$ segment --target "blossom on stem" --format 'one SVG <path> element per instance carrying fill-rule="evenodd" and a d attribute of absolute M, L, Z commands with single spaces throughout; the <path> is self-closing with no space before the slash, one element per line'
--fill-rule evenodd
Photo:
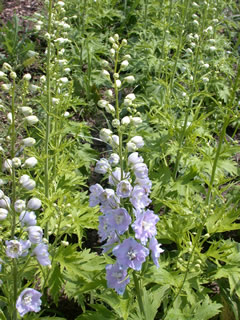
<path fill-rule="evenodd" d="M 49 258 L 48 247 L 48 245 L 43 243 L 39 243 L 35 248 L 33 251 L 33 254 L 37 256 L 36 257 L 38 261 L 41 265 L 46 266 L 51 264 L 51 262 Z"/>
<path fill-rule="evenodd" d="M 122 234 L 128 230 L 129 226 L 131 223 L 131 218 L 129 214 L 125 208 L 118 208 L 109 212 L 108 222 L 110 226 L 111 229 L 121 235 Z"/>
<path fill-rule="evenodd" d="M 19 296 L 16 302 L 16 308 L 18 311 L 21 317 L 23 317 L 26 313 L 31 312 L 38 312 L 40 311 L 41 301 L 40 299 L 42 295 L 41 293 L 35 290 L 30 288 L 27 288 L 23 290 Z"/>
<path fill-rule="evenodd" d="M 158 242 L 155 237 L 152 237 L 150 240 L 149 244 L 149 248 L 151 251 L 151 256 L 154 263 L 158 268 L 159 266 L 158 258 L 159 258 L 161 253 L 165 251 L 164 250 L 160 248 L 161 244 L 158 244 Z"/>
<path fill-rule="evenodd" d="M 123 268 L 117 263 L 113 265 L 110 264 L 106 266 L 106 272 L 107 286 L 110 288 L 115 289 L 117 293 L 121 295 L 124 293 L 126 285 L 130 282 L 129 276 L 128 278 L 127 275 L 127 270 Z"/>
<path fill-rule="evenodd" d="M 149 253 L 149 250 L 145 247 L 140 244 L 135 240 L 133 238 L 129 238 L 124 240 L 121 244 L 117 245 L 113 250 L 113 254 L 117 257 L 117 261 L 119 265 L 120 265 L 124 268 L 128 268 L 128 267 L 133 269 L 139 271 L 141 270 L 142 264 L 146 259 Z"/>

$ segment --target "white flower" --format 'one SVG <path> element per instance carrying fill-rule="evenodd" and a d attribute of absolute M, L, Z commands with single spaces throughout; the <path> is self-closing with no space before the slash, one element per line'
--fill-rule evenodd
<path fill-rule="evenodd" d="M 213 52 L 216 51 L 216 47 L 215 46 L 211 46 L 210 45 L 209 50 Z"/>
<path fill-rule="evenodd" d="M 106 91 L 106 94 L 110 99 L 113 95 L 113 93 L 111 89 L 110 89 Z"/>
<path fill-rule="evenodd" d="M 135 144 L 137 148 L 140 148 L 144 146 L 144 142 L 142 137 L 140 136 L 136 136 L 132 138 L 131 137 L 130 141 Z"/>
<path fill-rule="evenodd" d="M 115 41 L 118 41 L 119 39 L 119 35 L 118 34 L 114 34 L 114 36 L 113 36 Z"/>
<path fill-rule="evenodd" d="M 187 48 L 186 51 L 187 53 L 192 54 L 193 54 L 193 51 L 189 48 Z"/>
<path fill-rule="evenodd" d="M 107 106 L 108 102 L 108 101 L 102 99 L 98 101 L 98 106 L 102 108 L 105 108 Z"/>
<path fill-rule="evenodd" d="M 113 37 L 110 37 L 109 40 L 109 42 L 113 44 L 114 42 L 115 44 L 115 41 Z"/>
<path fill-rule="evenodd" d="M 0 71 L 0 78 L 2 78 L 6 77 L 6 74 L 4 72 Z"/>
<path fill-rule="evenodd" d="M 111 56 L 114 57 L 115 55 L 115 49 L 111 48 L 110 51 Z"/>
<path fill-rule="evenodd" d="M 127 40 L 125 39 L 122 40 L 122 45 L 127 45 Z"/>
<path fill-rule="evenodd" d="M 60 66 L 64 66 L 68 64 L 66 63 L 68 63 L 66 59 L 61 59 L 57 60 L 57 61 L 59 65 Z"/>
<path fill-rule="evenodd" d="M 204 66 L 203 67 L 206 69 L 210 68 L 209 67 L 209 64 L 207 63 L 202 65 Z"/>
<path fill-rule="evenodd" d="M 8 210 L 4 208 L 0 208 L 0 221 L 2 221 L 6 219 L 8 214 Z"/>
<path fill-rule="evenodd" d="M 114 106 L 108 103 L 105 108 L 106 112 L 110 113 L 114 115 L 115 114 L 115 110 Z"/>
<path fill-rule="evenodd" d="M 33 244 L 37 244 L 41 242 L 42 240 L 43 235 L 43 231 L 41 227 L 37 226 L 31 226 L 27 228 L 28 232 L 29 239 Z"/>
<path fill-rule="evenodd" d="M 130 154 L 128 158 L 128 165 L 131 166 L 132 166 L 138 163 L 142 163 L 143 162 L 143 158 L 140 156 L 139 158 L 138 153 L 139 152 L 134 152 Z"/>
<path fill-rule="evenodd" d="M 10 78 L 12 79 L 16 79 L 17 78 L 17 74 L 15 72 L 11 71 L 10 74 Z"/>
<path fill-rule="evenodd" d="M 199 22 L 196 20 L 194 20 L 193 23 L 194 25 L 199 26 Z"/>
<path fill-rule="evenodd" d="M 110 63 L 106 60 L 102 60 L 101 62 L 103 66 L 103 67 L 107 67 L 109 64 Z"/>
<path fill-rule="evenodd" d="M 38 162 L 38 161 L 35 157 L 31 157 L 29 158 L 25 161 L 23 166 L 30 168 L 33 168 Z"/>
<path fill-rule="evenodd" d="M 128 54 L 124 56 L 123 59 L 128 60 L 132 59 L 130 58 L 132 57 Z"/>
<path fill-rule="evenodd" d="M 16 212 L 21 213 L 26 207 L 26 202 L 23 200 L 20 199 L 18 200 L 14 203 L 14 208 Z"/>
<path fill-rule="evenodd" d="M 136 97 L 134 93 L 131 93 L 129 94 L 124 98 L 127 99 L 134 101 L 136 98 Z"/>
<path fill-rule="evenodd" d="M 23 106 L 24 107 L 19 107 L 19 109 L 23 114 L 25 117 L 28 116 L 32 115 L 32 113 L 33 111 L 31 107 Z"/>
<path fill-rule="evenodd" d="M 29 125 L 33 125 L 37 123 L 39 120 L 36 116 L 32 115 L 25 117 L 25 119 Z"/>
<path fill-rule="evenodd" d="M 69 117 L 70 115 L 71 114 L 67 111 L 65 111 L 63 115 L 65 118 Z"/>
<path fill-rule="evenodd" d="M 52 98 L 52 104 L 55 105 L 59 104 L 60 100 L 61 99 L 56 98 Z"/>
<path fill-rule="evenodd" d="M 30 179 L 31 178 L 27 175 L 22 175 L 24 176 L 21 176 L 19 181 L 22 186 L 26 189 L 29 190 L 33 190 L 36 186 L 36 182 L 34 180 Z"/>
<path fill-rule="evenodd" d="M 27 206 L 30 210 L 36 210 L 40 209 L 42 204 L 40 199 L 36 198 L 32 198 L 28 201 Z"/>
<path fill-rule="evenodd" d="M 4 61 L 2 68 L 4 71 L 12 71 L 12 69 L 11 65 L 5 62 Z"/>

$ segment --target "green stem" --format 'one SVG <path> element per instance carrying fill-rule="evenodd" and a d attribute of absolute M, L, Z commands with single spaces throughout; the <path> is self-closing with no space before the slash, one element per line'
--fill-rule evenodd
<path fill-rule="evenodd" d="M 165 59 L 165 54 L 164 49 L 166 37 L 167 30 L 170 25 L 172 11 L 173 5 L 173 0 L 170 0 L 170 6 L 168 16 L 167 24 L 165 26 L 163 36 L 161 48 L 161 58 L 164 59 Z"/>
<path fill-rule="evenodd" d="M 12 160 L 15 156 L 15 144 L 16 140 L 15 123 L 15 92 L 16 86 L 15 79 L 13 79 L 12 95 L 11 110 L 12 117 L 11 132 L 11 158 Z M 16 185 L 15 168 L 13 164 L 12 165 L 12 203 L 14 204 L 16 200 Z M 15 234 L 16 222 L 16 214 L 13 206 L 12 211 L 12 219 L 11 234 L 11 238 L 13 239 Z"/>
<path fill-rule="evenodd" d="M 169 88 L 169 95 L 171 98 L 172 92 L 173 82 L 175 75 L 177 67 L 177 65 L 179 58 L 182 45 L 182 39 L 186 22 L 186 20 L 189 4 L 190 0 L 186 0 L 185 6 L 184 7 L 183 20 L 182 24 L 183 28 L 180 33 L 179 38 L 178 46 L 177 48 L 176 57 L 174 65 L 172 74 L 171 75 L 170 83 Z"/>
<path fill-rule="evenodd" d="M 51 77 L 51 45 L 51 39 L 48 39 L 47 60 L 47 75 L 46 73 L 47 81 L 47 104 L 46 125 L 45 146 L 45 156 L 44 177 L 44 182 L 45 196 L 46 200 L 49 199 L 49 142 L 51 123 L 50 113 L 51 109 Z M 53 0 L 49 0 L 48 17 L 48 34 L 51 35 L 52 13 L 52 4 Z M 44 232 L 44 236 L 48 239 L 48 223 L 46 223 Z"/>
<path fill-rule="evenodd" d="M 142 294 L 140 286 L 138 277 L 137 276 L 135 271 L 133 271 L 133 277 L 136 291 L 137 299 L 140 311 L 142 313 L 143 317 L 143 318 L 147 320 L 145 313 L 144 306 L 142 298 Z"/>
<path fill-rule="evenodd" d="M 13 320 L 17 320 L 17 312 L 16 308 L 17 294 L 17 264 L 15 259 L 13 259 L 13 311 L 12 318 Z"/>

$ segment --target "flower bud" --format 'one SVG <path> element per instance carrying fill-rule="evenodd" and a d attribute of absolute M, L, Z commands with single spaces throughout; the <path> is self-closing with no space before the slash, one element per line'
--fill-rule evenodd
<path fill-rule="evenodd" d="M 37 226 L 31 226 L 27 228 L 28 232 L 29 239 L 33 244 L 37 244 L 41 242 L 42 240 L 43 235 L 43 231 L 41 227 Z"/>
<path fill-rule="evenodd" d="M 8 214 L 8 210 L 3 208 L 0 208 L 0 221 L 2 221 L 6 219 Z"/>
<path fill-rule="evenodd" d="M 25 117 L 25 119 L 29 125 L 33 125 L 37 123 L 39 120 L 36 116 L 33 115 Z"/>
<path fill-rule="evenodd" d="M 106 77 L 109 77 L 110 75 L 110 73 L 106 70 L 102 70 L 102 75 Z"/>
<path fill-rule="evenodd" d="M 69 81 L 67 77 L 63 77 L 59 79 L 60 82 L 64 84 L 68 83 Z"/>
<path fill-rule="evenodd" d="M 111 89 L 110 89 L 106 91 L 106 95 L 111 98 L 113 95 L 113 93 Z"/>
<path fill-rule="evenodd" d="M 10 111 L 7 115 L 7 118 L 10 123 L 12 123 L 12 113 Z"/>
<path fill-rule="evenodd" d="M 133 152 L 137 150 L 137 148 L 135 144 L 132 142 L 130 141 L 126 144 L 128 152 Z"/>
<path fill-rule="evenodd" d="M 6 74 L 4 72 L 0 71 L 0 78 L 5 78 L 6 76 Z"/>
<path fill-rule="evenodd" d="M 115 42 L 114 38 L 112 37 L 110 37 L 109 40 L 110 43 L 114 44 Z"/>
<path fill-rule="evenodd" d="M 37 224 L 36 215 L 33 211 L 22 211 L 20 215 L 19 220 L 21 224 L 22 227 L 27 226 L 35 226 Z"/>
<path fill-rule="evenodd" d="M 1 189 L 0 191 L 0 198 L 1 200 L 4 196 L 4 193 Z"/>
<path fill-rule="evenodd" d="M 122 125 L 126 125 L 130 124 L 130 117 L 128 116 L 126 116 L 122 118 L 121 123 Z"/>
<path fill-rule="evenodd" d="M 121 66 L 122 68 L 126 68 L 129 64 L 128 60 L 124 60 L 123 62 L 122 60 Z"/>
<path fill-rule="evenodd" d="M 105 108 L 107 106 L 108 102 L 108 101 L 102 99 L 98 101 L 98 106 L 101 108 Z"/>
<path fill-rule="evenodd" d="M 33 168 L 38 162 L 36 158 L 35 157 L 31 157 L 29 158 L 25 161 L 23 166 L 30 168 Z"/>
<path fill-rule="evenodd" d="M 122 45 L 127 45 L 127 40 L 125 39 L 122 40 Z"/>
<path fill-rule="evenodd" d="M 115 55 L 115 51 L 112 47 L 110 50 L 110 54 L 113 58 Z"/>
<path fill-rule="evenodd" d="M 114 37 L 113 37 L 115 41 L 118 41 L 119 39 L 119 35 L 118 34 L 114 34 Z"/>
<path fill-rule="evenodd" d="M 21 200 L 17 200 L 14 204 L 14 208 L 16 212 L 21 213 L 26 207 L 26 203 L 25 201 L 20 199 Z"/>
<path fill-rule="evenodd" d="M 12 69 L 11 65 L 5 62 L 4 61 L 2 68 L 4 70 L 8 71 L 12 71 Z"/>
<path fill-rule="evenodd" d="M 19 109 L 23 114 L 25 117 L 28 116 L 32 115 L 32 113 L 33 111 L 31 107 L 23 106 L 24 107 L 19 107 Z"/>
<path fill-rule="evenodd" d="M 11 71 L 10 74 L 10 78 L 12 79 L 16 79 L 17 78 L 17 74 L 13 71 Z"/>
<path fill-rule="evenodd" d="M 115 110 L 114 106 L 108 103 L 105 108 L 106 112 L 113 114 L 115 114 Z"/>
<path fill-rule="evenodd" d="M 66 113 L 65 111 L 63 115 L 66 119 L 67 118 L 71 115 L 70 114 L 67 110 Z"/>
<path fill-rule="evenodd" d="M 133 124 L 134 125 L 138 125 L 142 123 L 142 119 L 139 117 L 133 117 L 132 116 L 131 121 Z"/>
<path fill-rule="evenodd" d="M 115 153 L 112 153 L 108 160 L 108 161 L 112 167 L 113 166 L 114 166 L 118 164 L 120 159 L 119 155 Z"/>
<path fill-rule="evenodd" d="M 130 60 L 131 58 L 132 57 L 128 54 L 124 56 L 123 59 L 126 60 Z"/>
<path fill-rule="evenodd" d="M 130 142 L 131 142 L 135 144 L 137 148 L 140 148 L 144 146 L 144 142 L 142 137 L 140 136 L 136 136 L 132 138 L 131 137 Z"/>
<path fill-rule="evenodd" d="M 99 137 L 100 135 L 100 139 L 106 143 L 110 142 L 111 141 L 112 131 L 109 129 L 104 128 L 102 129 L 101 129 L 100 133 Z"/>
<path fill-rule="evenodd" d="M 28 73 L 23 76 L 23 80 L 30 81 L 32 77 L 30 73 Z"/>
<path fill-rule="evenodd" d="M 11 88 L 11 84 L 2 84 L 1 88 L 3 89 L 1 90 L 8 92 Z"/>
<path fill-rule="evenodd" d="M 110 63 L 106 60 L 102 60 L 101 63 L 102 61 L 102 66 L 105 67 L 107 67 L 109 64 Z"/>
<path fill-rule="evenodd" d="M 10 172 L 12 168 L 12 160 L 11 159 L 7 159 L 3 162 L 3 166 L 1 167 L 3 167 L 3 171 L 9 171 Z"/>
<path fill-rule="evenodd" d="M 117 88 L 120 88 L 121 86 L 121 82 L 118 78 L 118 80 L 116 80 L 116 84 Z"/>
<path fill-rule="evenodd" d="M 96 172 L 100 174 L 106 174 L 110 168 L 110 166 L 108 162 L 105 158 L 100 159 L 99 161 L 97 161 L 95 169 L 95 173 Z"/>
<path fill-rule="evenodd" d="M 28 201 L 27 205 L 28 209 L 32 210 L 36 210 L 40 209 L 42 204 L 40 199 L 36 198 L 32 198 Z"/>
<path fill-rule="evenodd" d="M 113 119 L 112 121 L 112 125 L 114 128 L 118 128 L 120 125 L 120 121 L 117 119 Z"/>
<path fill-rule="evenodd" d="M 36 140 L 34 138 L 30 137 L 23 139 L 22 141 L 25 147 L 29 147 L 33 146 L 36 142 Z"/>
<path fill-rule="evenodd" d="M 20 167 L 21 165 L 21 159 L 17 157 L 14 157 L 12 160 L 12 165 L 16 168 Z"/>
<path fill-rule="evenodd" d="M 135 82 L 135 80 L 134 76 L 128 76 L 123 79 L 128 83 L 131 84 Z"/>
<path fill-rule="evenodd" d="M 11 204 L 11 202 L 10 198 L 4 195 L 0 200 L 0 208 L 9 209 Z"/>
<path fill-rule="evenodd" d="M 114 48 L 112 49 L 118 50 L 119 47 L 115 42 L 112 47 Z"/>
<path fill-rule="evenodd" d="M 113 76 L 114 79 L 119 79 L 119 73 L 114 73 Z"/>
<path fill-rule="evenodd" d="M 119 145 L 119 136 L 117 135 L 112 135 L 112 144 L 113 148 L 117 148 Z"/>

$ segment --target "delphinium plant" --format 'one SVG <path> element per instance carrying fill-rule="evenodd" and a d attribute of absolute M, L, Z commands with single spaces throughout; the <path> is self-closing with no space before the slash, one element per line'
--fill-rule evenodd
<path fill-rule="evenodd" d="M 38 164 L 37 157 L 31 156 L 31 148 L 37 141 L 28 134 L 29 128 L 36 125 L 39 121 L 38 117 L 33 114 L 33 109 L 28 105 L 29 99 L 27 98 L 31 90 L 36 89 L 36 87 L 31 81 L 31 74 L 25 74 L 22 79 L 18 79 L 17 75 L 9 64 L 4 63 L 2 67 L 1 76 L 3 80 L 2 89 L 6 93 L 6 98 L 3 104 L 4 112 L 7 116 L 9 128 L 1 142 L 1 164 L 2 172 L 0 176 L 1 187 L 0 192 L 0 212 L 1 234 L 1 287 L 4 304 L 2 309 L 7 318 L 12 319 L 18 319 L 17 310 L 21 317 L 31 311 L 36 312 L 40 311 L 41 300 L 40 283 L 40 276 L 44 274 L 43 266 L 50 266 L 51 262 L 48 250 L 48 246 L 45 242 L 43 236 L 43 231 L 38 222 L 39 213 L 42 205 L 41 200 L 33 195 L 37 186 L 34 169 Z M 38 275 L 33 282 L 32 278 L 36 271 Z M 43 271 L 39 273 L 39 268 Z M 17 95 L 21 92 L 20 96 Z"/>
<path fill-rule="evenodd" d="M 150 202 L 151 182 L 148 176 L 148 169 L 143 159 L 137 151 L 145 145 L 142 136 L 136 134 L 138 125 L 142 123 L 142 119 L 137 112 L 134 93 L 128 93 L 122 100 L 121 98 L 124 94 L 135 81 L 134 75 L 125 75 L 131 58 L 129 54 L 123 55 L 124 47 L 128 42 L 124 38 L 121 42 L 117 33 L 109 39 L 112 45 L 110 51 L 112 62 L 102 61 L 105 68 L 102 72 L 103 76 L 108 80 L 109 87 L 105 93 L 106 99 L 99 100 L 98 105 L 106 111 L 112 118 L 112 130 L 108 128 L 102 128 L 100 132 L 100 138 L 111 150 L 108 158 L 102 158 L 96 163 L 95 172 L 107 176 L 110 187 L 104 187 L 97 183 L 90 187 L 90 206 L 100 205 L 100 210 L 102 214 L 99 218 L 99 228 L 98 233 L 103 245 L 103 252 L 111 256 L 112 260 L 106 267 L 107 287 L 115 289 L 118 294 L 123 295 L 127 285 L 133 280 L 135 287 L 135 291 L 141 314 L 145 315 L 145 308 L 142 298 L 141 278 L 151 259 L 158 268 L 159 264 L 158 260 L 162 250 L 155 236 L 157 235 L 156 225 L 160 217 L 149 208 Z"/>

